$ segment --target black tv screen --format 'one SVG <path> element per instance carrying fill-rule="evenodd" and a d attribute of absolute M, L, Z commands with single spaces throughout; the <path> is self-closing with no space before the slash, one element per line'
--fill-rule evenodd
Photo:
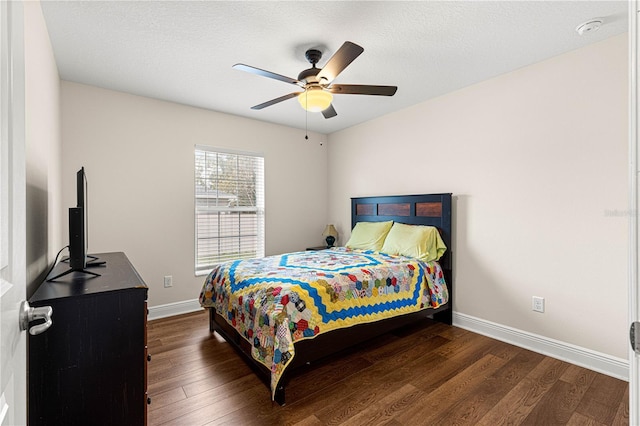
<path fill-rule="evenodd" d="M 86 211 L 85 200 L 85 190 L 86 178 L 83 166 L 76 174 L 77 206 L 69 209 L 69 263 L 72 270 L 82 270 L 86 268 L 87 248 L 87 235 L 85 215 Z"/>

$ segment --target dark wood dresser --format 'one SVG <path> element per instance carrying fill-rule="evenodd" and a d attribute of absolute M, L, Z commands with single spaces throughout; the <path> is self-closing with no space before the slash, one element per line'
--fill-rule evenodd
<path fill-rule="evenodd" d="M 29 300 L 31 307 L 48 306 L 53 307 L 52 326 L 41 334 L 28 337 L 28 425 L 146 425 L 148 396 L 147 391 L 147 286 L 123 252 L 94 254 L 106 265 L 90 268 L 98 277 L 76 271 L 53 282 L 44 282 Z M 55 267 L 50 276 L 68 269 L 68 265 L 61 262 Z"/>

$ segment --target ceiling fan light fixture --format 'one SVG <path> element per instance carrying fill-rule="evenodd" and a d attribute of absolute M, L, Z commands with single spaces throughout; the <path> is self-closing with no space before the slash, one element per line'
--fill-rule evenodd
<path fill-rule="evenodd" d="M 331 93 L 323 90 L 322 88 L 307 88 L 304 92 L 298 95 L 298 100 L 301 106 L 306 110 L 310 112 L 320 112 L 326 109 L 331 105 L 333 97 Z"/>

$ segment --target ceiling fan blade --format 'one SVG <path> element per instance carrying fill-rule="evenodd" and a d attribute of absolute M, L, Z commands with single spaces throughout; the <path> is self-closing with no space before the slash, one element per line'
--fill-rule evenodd
<path fill-rule="evenodd" d="M 324 110 L 323 109 L 322 113 L 325 119 L 328 119 L 336 116 L 337 114 L 332 104 L 330 104 L 330 106 Z"/>
<path fill-rule="evenodd" d="M 351 42 L 346 41 L 329 60 L 318 74 L 317 77 L 320 80 L 325 79 L 329 82 L 333 81 L 344 69 L 364 51 L 362 47 Z"/>
<path fill-rule="evenodd" d="M 250 108 L 254 110 L 259 110 L 286 100 L 293 98 L 297 96 L 301 93 L 304 93 L 302 92 L 295 92 L 288 94 L 254 106 Z"/>
<path fill-rule="evenodd" d="M 397 86 L 366 85 L 335 84 L 327 88 L 331 93 L 340 94 L 357 94 L 368 95 L 391 96 L 395 94 L 397 90 Z"/>
<path fill-rule="evenodd" d="M 247 65 L 238 63 L 238 64 L 233 65 L 233 68 L 254 74 L 274 79 L 288 83 L 293 84 L 300 85 L 300 82 L 298 80 L 285 76 L 261 69 Z"/>

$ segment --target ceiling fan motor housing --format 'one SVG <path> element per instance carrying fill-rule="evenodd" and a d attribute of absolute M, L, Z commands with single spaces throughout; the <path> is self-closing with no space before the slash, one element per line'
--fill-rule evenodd
<path fill-rule="evenodd" d="M 305 70 L 301 72 L 298 76 L 298 80 L 305 83 L 317 83 L 318 81 L 316 77 L 318 75 L 317 74 L 322 70 L 314 67 Z"/>
<path fill-rule="evenodd" d="M 307 83 L 313 83 L 318 82 L 316 75 L 322 70 L 315 67 L 322 56 L 322 52 L 316 49 L 310 49 L 306 51 L 305 56 L 310 63 L 312 64 L 312 68 L 307 69 L 302 71 L 298 76 L 298 81 L 303 81 Z"/>

